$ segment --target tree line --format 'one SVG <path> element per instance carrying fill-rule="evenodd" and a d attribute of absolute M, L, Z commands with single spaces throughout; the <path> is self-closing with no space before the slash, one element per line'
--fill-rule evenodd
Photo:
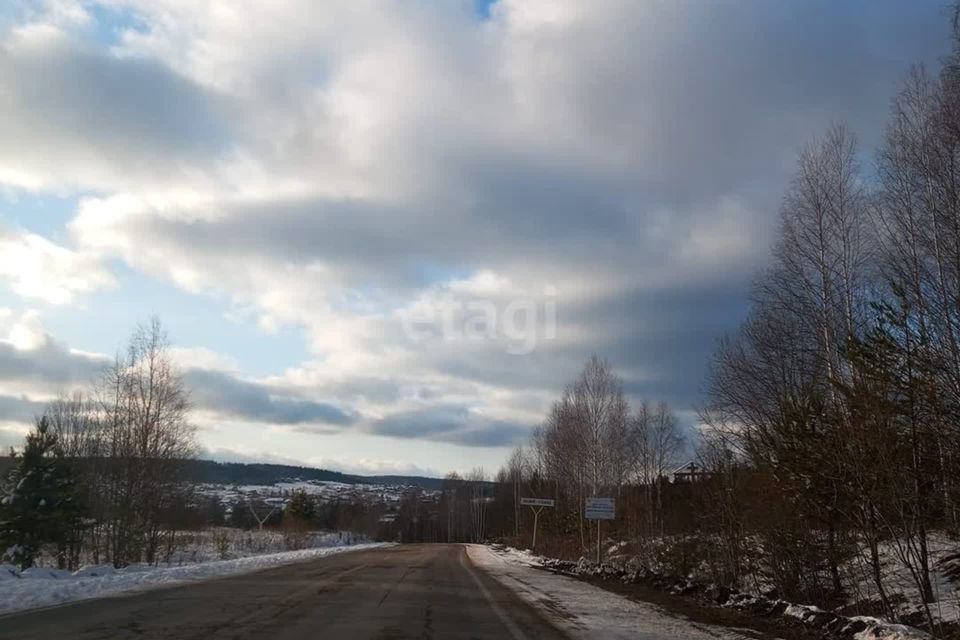
<path fill-rule="evenodd" d="M 895 613 L 882 572 L 881 545 L 891 545 L 898 562 L 908 569 L 925 603 L 932 602 L 930 531 L 936 529 L 957 532 L 960 521 L 960 174 L 960 47 L 934 73 L 915 66 L 892 101 L 886 135 L 868 172 L 861 168 L 856 140 L 848 128 L 837 124 L 803 150 L 783 204 L 772 264 L 754 283 L 750 316 L 738 332 L 723 342 L 711 361 L 707 404 L 701 413 L 706 439 L 703 455 L 733 483 L 759 484 L 778 514 L 777 530 L 754 524 L 739 503 L 716 494 L 734 524 L 728 536 L 756 527 L 777 553 L 779 580 L 789 588 L 826 598 L 844 593 L 841 566 L 854 555 L 867 567 L 884 613 Z M 729 573 L 737 575 L 741 552 L 731 548 Z M 743 478 L 742 466 L 753 473 Z"/>
<path fill-rule="evenodd" d="M 486 490 L 484 534 L 489 538 L 498 538 L 519 546 L 530 546 L 533 511 L 520 503 L 523 497 L 551 498 L 555 505 L 540 514 L 537 553 L 576 558 L 595 548 L 598 536 L 604 541 L 633 540 L 662 536 L 669 532 L 677 506 L 671 498 L 670 473 L 686 458 L 690 442 L 668 404 L 643 401 L 632 409 L 622 390 L 622 384 L 610 363 L 594 355 L 550 409 L 543 423 L 534 430 L 528 444 L 516 447 Z M 616 497 L 618 520 L 600 525 L 585 518 L 584 505 L 587 497 Z"/>
<path fill-rule="evenodd" d="M 518 446 L 492 479 L 479 467 L 464 475 L 448 473 L 437 497 L 414 494 L 405 497 L 386 536 L 407 541 L 470 542 L 499 539 L 521 546 L 528 543 L 532 518 L 531 511 L 520 503 L 523 496 L 554 499 L 555 507 L 541 517 L 539 552 L 576 557 L 597 544 L 597 526 L 584 518 L 584 500 L 591 496 L 616 496 L 620 502 L 620 519 L 603 530 L 599 535 L 623 539 L 663 535 L 676 508 L 669 499 L 667 477 L 685 456 L 687 441 L 674 413 L 666 403 L 643 402 L 632 410 L 623 392 L 622 384 L 609 363 L 594 356 L 551 408 L 543 424 L 535 429 L 528 445 Z"/>

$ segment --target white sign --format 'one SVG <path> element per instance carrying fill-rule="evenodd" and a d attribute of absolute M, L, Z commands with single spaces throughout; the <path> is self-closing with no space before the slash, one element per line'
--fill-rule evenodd
<path fill-rule="evenodd" d="M 610 520 L 615 519 L 616 515 L 615 502 L 614 498 L 598 497 L 586 498 L 585 511 L 585 515 L 586 519 L 597 520 Z"/>
<path fill-rule="evenodd" d="M 520 503 L 525 506 L 544 507 L 555 507 L 555 501 L 551 499 L 532 498 L 526 497 L 521 497 Z"/>

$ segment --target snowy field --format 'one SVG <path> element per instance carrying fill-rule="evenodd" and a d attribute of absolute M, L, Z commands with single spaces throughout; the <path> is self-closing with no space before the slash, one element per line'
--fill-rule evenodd
<path fill-rule="evenodd" d="M 379 543 L 333 544 L 341 539 L 335 534 L 326 538 L 328 546 L 242 557 L 226 560 L 211 560 L 173 566 L 132 565 L 119 570 L 107 565 L 85 567 L 74 573 L 48 568 L 32 568 L 21 573 L 11 565 L 0 565 L 0 614 L 134 591 L 138 591 L 248 572 L 355 550 L 368 549 L 385 545 Z"/>
<path fill-rule="evenodd" d="M 213 527 L 202 530 L 174 532 L 158 550 L 156 566 L 172 567 L 221 560 L 229 560 L 289 551 L 340 546 L 348 546 L 370 541 L 364 536 L 350 532 L 311 531 L 307 532 L 268 530 L 245 530 L 228 527 Z M 33 560 L 36 567 L 53 569 L 58 565 L 52 549 L 46 549 Z M 81 565 L 98 563 L 89 546 L 85 545 L 80 560 Z"/>
<path fill-rule="evenodd" d="M 175 566 L 220 560 L 235 559 L 274 553 L 326 547 L 347 546 L 369 541 L 366 537 L 350 532 L 300 532 L 265 530 L 243 530 L 227 527 L 216 527 L 198 531 L 178 532 L 167 546 L 162 551 L 160 564 Z"/>
<path fill-rule="evenodd" d="M 513 550 L 501 551 L 480 545 L 469 545 L 468 550 L 471 562 L 486 571 L 533 606 L 540 609 L 573 638 L 587 640 L 599 638 L 615 640 L 745 640 L 754 636 L 716 626 L 700 624 L 673 615 L 654 605 L 634 601 L 579 580 L 555 574 L 535 568 L 537 558 L 527 553 Z"/>

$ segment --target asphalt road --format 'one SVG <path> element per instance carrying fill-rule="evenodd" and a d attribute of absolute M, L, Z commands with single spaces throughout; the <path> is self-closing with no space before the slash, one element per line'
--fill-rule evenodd
<path fill-rule="evenodd" d="M 415 638 L 423 640 L 448 638 L 514 640 L 566 637 L 539 614 L 481 570 L 472 566 L 462 545 L 406 545 L 340 554 L 249 574 L 124 596 L 99 599 L 0 618 L 0 637 L 20 639 L 70 639 L 167 638 L 204 640 L 253 638 L 346 640 Z"/>

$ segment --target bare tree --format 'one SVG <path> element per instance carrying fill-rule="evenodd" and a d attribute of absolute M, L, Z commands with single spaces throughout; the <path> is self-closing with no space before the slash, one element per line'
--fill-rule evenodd
<path fill-rule="evenodd" d="M 631 419 L 626 451 L 630 459 L 631 476 L 636 483 L 644 487 L 647 495 L 648 523 L 651 534 L 656 530 L 662 510 L 662 483 L 666 478 L 667 473 L 679 464 L 679 457 L 684 445 L 684 439 L 680 433 L 676 418 L 667 404 L 662 402 L 653 407 L 647 402 L 643 402 Z"/>
<path fill-rule="evenodd" d="M 593 355 L 572 387 L 572 398 L 574 415 L 587 456 L 587 477 L 591 490 L 596 492 L 615 481 L 616 462 L 614 448 L 624 435 L 628 412 L 627 405 L 622 393 L 620 382 L 609 363 Z"/>
<path fill-rule="evenodd" d="M 101 443 L 98 448 L 106 459 L 101 481 L 106 498 L 105 521 L 110 556 L 115 564 L 122 565 L 144 558 L 148 562 L 155 561 L 163 532 L 160 515 L 187 486 L 182 480 L 183 462 L 195 455 L 194 427 L 188 422 L 189 400 L 181 373 L 170 356 L 167 336 L 159 320 L 154 318 L 134 332 L 125 354 L 119 355 L 105 372 L 97 390 Z"/>
<path fill-rule="evenodd" d="M 522 495 L 522 490 L 527 474 L 528 460 L 522 445 L 517 445 L 511 453 L 506 465 L 504 480 L 512 485 L 513 513 L 515 535 L 519 538 L 520 534 L 521 514 L 521 506 L 520 502 Z"/>
<path fill-rule="evenodd" d="M 486 491 L 488 480 L 485 472 L 481 467 L 476 467 L 466 476 L 470 489 L 470 522 L 473 542 L 480 542 L 485 539 L 485 531 L 488 495 Z"/>

